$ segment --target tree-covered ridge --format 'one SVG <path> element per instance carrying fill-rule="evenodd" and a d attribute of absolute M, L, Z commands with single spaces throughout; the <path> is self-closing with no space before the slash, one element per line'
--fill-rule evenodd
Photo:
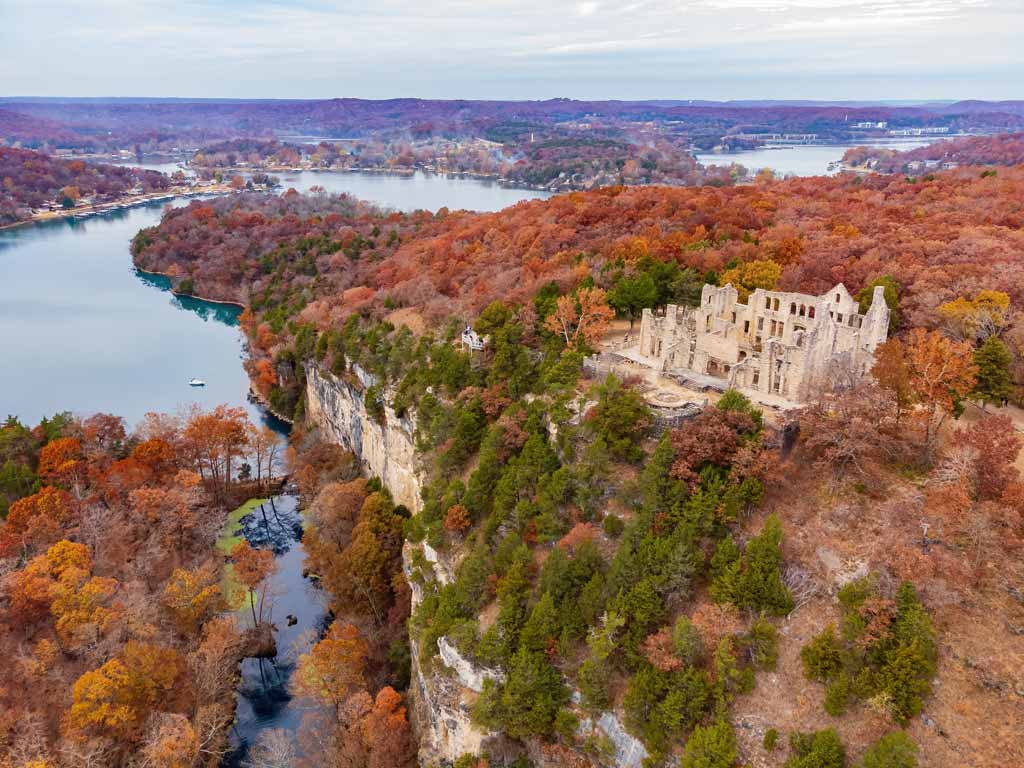
<path fill-rule="evenodd" d="M 769 259 L 779 265 L 777 288 L 818 294 L 840 281 L 856 290 L 879 276 L 890 275 L 902 286 L 903 311 L 910 325 L 934 325 L 937 305 L 982 288 L 1003 291 L 1019 304 L 1023 282 L 1017 278 L 1021 215 L 1015 202 L 1024 183 L 1024 170 L 1007 169 L 996 178 L 965 169 L 916 180 L 892 176 L 812 178 L 727 189 L 612 188 L 524 203 L 490 215 L 458 212 L 356 215 L 350 202 L 334 203 L 302 198 L 277 202 L 245 196 L 170 211 L 161 225 L 142 234 L 134 251 L 141 267 L 190 275 L 201 294 L 246 301 L 246 290 L 257 296 L 273 278 L 301 286 L 310 313 L 343 318 L 353 310 L 413 306 L 429 320 L 455 315 L 469 319 L 497 297 L 524 304 L 552 278 L 566 288 L 584 269 L 601 281 L 604 265 L 648 256 L 705 273 Z M 283 268 L 262 260 L 279 249 L 287 262 L 310 256 L 298 250 L 305 237 L 314 242 L 323 236 L 348 250 L 317 248 L 311 264 Z M 260 278 L 257 265 L 271 273 Z"/>
<path fill-rule="evenodd" d="M 299 397 L 295 350 L 326 330 L 338 331 L 354 313 L 406 325 L 417 331 L 454 317 L 469 322 L 495 299 L 526 306 L 544 294 L 546 316 L 557 297 L 585 284 L 601 289 L 614 310 L 633 319 L 643 307 L 696 302 L 702 283 L 731 282 L 745 292 L 758 287 L 797 290 L 818 295 L 840 281 L 868 302 L 874 285 L 884 284 L 894 326 L 938 328 L 979 341 L 994 321 L 1011 357 L 1012 377 L 1019 382 L 1024 325 L 1011 307 L 1021 304 L 1021 212 L 1012 200 L 1024 187 L 1024 171 L 1014 167 L 997 178 L 968 170 L 951 171 L 926 181 L 884 176 L 801 179 L 724 189 L 612 188 L 520 204 L 495 214 L 442 211 L 405 214 L 381 211 L 346 197 L 240 195 L 168 211 L 160 225 L 140 232 L 132 246 L 138 266 L 172 275 L 179 290 L 248 305 L 243 324 L 253 345 L 252 375 L 265 398 L 276 386 L 287 390 L 279 411 L 287 415 Z M 1008 304 L 988 309 L 986 296 L 999 294 Z M 989 398 L 1005 396 L 1005 385 L 989 383 Z M 988 361 L 1004 360 L 997 351 L 988 350 Z"/>
<path fill-rule="evenodd" d="M 918 172 L 924 169 L 944 168 L 948 165 L 987 166 L 1016 166 L 1024 163 L 1024 133 L 1010 133 L 991 136 L 976 136 L 939 141 L 926 146 L 904 151 L 894 151 L 879 147 L 857 147 L 847 151 L 843 159 L 848 165 L 867 167 L 883 173 Z"/>
<path fill-rule="evenodd" d="M 54 207 L 71 207 L 84 197 L 93 197 L 95 202 L 106 202 L 125 195 L 136 186 L 145 193 L 166 189 L 170 184 L 169 178 L 159 172 L 106 164 L 93 164 L 78 160 L 62 160 L 34 151 L 0 147 L 0 225 L 12 223 L 30 218 L 33 209 L 40 209 L 47 201 Z"/>

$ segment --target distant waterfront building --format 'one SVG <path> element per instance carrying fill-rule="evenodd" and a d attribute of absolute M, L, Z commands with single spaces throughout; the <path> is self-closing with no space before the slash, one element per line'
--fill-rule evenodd
<path fill-rule="evenodd" d="M 889 312 L 882 287 L 875 287 L 869 311 L 860 315 L 858 303 L 841 283 L 821 296 L 758 289 L 751 293 L 746 303 L 741 303 L 736 287 L 704 285 L 700 306 L 691 308 L 668 305 L 663 315 L 648 309 L 643 310 L 638 353 L 639 359 L 666 373 L 684 378 L 689 371 L 713 383 L 775 395 L 796 402 L 804 399 L 811 384 L 837 375 L 840 370 L 863 376 L 870 369 L 875 349 L 888 338 Z"/>

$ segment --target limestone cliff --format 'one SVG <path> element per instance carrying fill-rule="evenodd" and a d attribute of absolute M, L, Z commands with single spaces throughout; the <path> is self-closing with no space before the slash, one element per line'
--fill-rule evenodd
<path fill-rule="evenodd" d="M 385 406 L 383 423 L 376 421 L 367 409 L 364 400 L 366 390 L 376 383 L 372 376 L 355 366 L 350 374 L 338 376 L 310 364 L 307 368 L 306 410 L 309 421 L 319 427 L 325 438 L 349 449 L 358 457 L 367 476 L 379 477 L 396 502 L 405 505 L 415 514 L 421 507 L 421 478 L 417 469 L 413 419 L 397 417 L 389 406 Z M 471 681 L 487 672 L 474 670 L 467 662 L 449 674 L 444 662 L 425 675 L 414 652 L 410 698 L 410 716 L 420 742 L 420 765 L 431 765 L 453 761 L 463 754 L 477 754 L 486 735 L 471 723 L 468 710 L 476 693 L 459 681 L 460 673 Z M 426 545 L 418 549 L 428 572 L 422 576 L 445 583 L 453 577 L 453 568 Z M 412 548 L 407 545 L 403 552 L 403 569 L 411 587 L 414 610 L 422 598 L 419 575 L 414 572 Z M 455 659 L 450 650 L 449 659 Z"/>
<path fill-rule="evenodd" d="M 366 476 L 379 477 L 396 502 L 404 505 L 415 514 L 421 507 L 421 480 L 417 471 L 414 435 L 415 425 L 413 419 L 397 417 L 390 406 L 385 406 L 383 423 L 377 422 L 363 404 L 365 391 L 375 383 L 374 377 L 354 365 L 351 374 L 336 376 L 315 365 L 307 365 L 307 415 L 309 420 L 320 428 L 326 438 L 352 451 L 360 459 Z"/>
<path fill-rule="evenodd" d="M 358 457 L 367 476 L 379 477 L 396 501 L 416 513 L 421 509 L 421 482 L 415 448 L 415 419 L 397 417 L 389 405 L 384 407 L 384 419 L 378 422 L 365 407 L 365 391 L 377 382 L 358 367 L 340 377 L 311 364 L 307 368 L 306 414 L 310 422 L 319 427 L 325 438 L 349 449 Z M 472 664 L 445 636 L 438 639 L 438 654 L 430 670 L 421 669 L 418 653 L 412 653 L 412 680 L 409 691 L 410 717 L 418 737 L 420 765 L 429 766 L 452 763 L 462 755 L 479 753 L 489 735 L 471 722 L 469 711 L 486 678 L 501 679 L 502 673 Z M 580 742 L 604 745 L 596 750 L 602 756 L 575 752 L 577 764 L 601 764 L 623 768 L 639 768 L 647 754 L 641 742 L 632 737 L 612 713 L 605 712 L 595 722 L 577 708 L 580 721 Z M 413 611 L 422 600 L 426 583 L 446 584 L 454 579 L 457 558 L 447 557 L 425 543 L 404 545 L 403 571 L 411 589 Z M 531 755 L 536 764 L 549 768 L 562 764 L 531 744 Z M 573 700 L 578 704 L 579 694 L 574 692 Z"/>

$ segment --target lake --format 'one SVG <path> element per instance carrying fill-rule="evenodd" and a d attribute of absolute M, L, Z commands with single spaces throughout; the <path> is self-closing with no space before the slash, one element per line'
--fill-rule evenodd
<path fill-rule="evenodd" d="M 451 177 L 417 171 L 412 177 L 358 172 L 304 171 L 300 172 L 275 172 L 271 174 L 280 179 L 283 190 L 291 187 L 300 192 L 307 192 L 311 186 L 321 186 L 329 193 L 347 193 L 387 208 L 408 211 L 420 209 L 434 211 L 441 207 L 481 211 L 497 211 L 523 200 L 550 197 L 552 193 L 504 187 L 492 181 Z"/>
<path fill-rule="evenodd" d="M 812 176 L 817 175 L 833 175 L 839 170 L 828 170 L 829 164 L 840 160 L 848 149 L 865 144 L 848 144 L 844 145 L 804 145 L 785 147 L 769 147 L 730 153 L 695 153 L 696 160 L 703 165 L 728 165 L 735 163 L 742 165 L 752 172 L 766 168 L 770 169 L 778 175 Z M 910 140 L 881 143 L 868 143 L 867 146 L 880 146 L 893 150 L 904 151 L 927 145 L 932 142 L 925 140 L 917 141 Z"/>
<path fill-rule="evenodd" d="M 194 401 L 207 408 L 222 403 L 246 406 L 255 418 L 261 413 L 245 401 L 249 383 L 242 368 L 243 340 L 237 326 L 238 308 L 173 296 L 163 278 L 139 274 L 132 265 L 128 244 L 139 229 L 158 223 L 164 206 L 156 203 L 78 220 L 72 219 L 0 230 L 0 417 L 13 413 L 30 425 L 62 409 L 85 415 L 100 411 L 121 415 L 133 426 L 148 411 L 172 412 Z M 456 207 L 495 210 L 542 193 L 504 188 L 486 182 L 419 175 L 413 178 L 342 173 L 302 173 L 285 183 L 303 190 L 314 184 L 357 195 L 396 209 Z M 187 386 L 192 376 L 206 380 L 204 389 Z"/>

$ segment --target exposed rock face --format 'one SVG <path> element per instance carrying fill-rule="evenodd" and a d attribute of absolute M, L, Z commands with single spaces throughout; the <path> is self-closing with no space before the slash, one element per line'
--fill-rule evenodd
<path fill-rule="evenodd" d="M 367 475 L 379 477 L 395 499 L 415 513 L 421 511 L 421 483 L 416 459 L 413 420 L 398 418 L 390 407 L 385 407 L 384 425 L 374 420 L 364 405 L 365 391 L 375 383 L 370 375 L 355 367 L 352 376 L 339 377 L 310 364 L 307 368 L 307 417 L 322 430 L 325 438 L 349 449 L 358 457 Z M 412 653 L 412 682 L 410 686 L 410 718 L 419 740 L 419 761 L 421 765 L 449 764 L 465 754 L 479 754 L 485 740 L 493 735 L 476 727 L 470 719 L 470 709 L 487 678 L 502 680 L 502 672 L 474 665 L 445 637 L 438 639 L 439 660 L 424 674 L 417 651 Z M 444 585 L 454 580 L 456 560 L 424 543 L 414 546 L 407 543 L 403 550 L 403 570 L 411 589 L 413 611 L 423 599 L 425 582 L 432 581 Z M 630 735 L 613 713 L 605 712 L 594 722 L 584 717 L 580 730 L 581 735 L 603 734 L 615 749 L 609 763 L 617 768 L 639 768 L 648 754 L 641 742 Z"/>
<path fill-rule="evenodd" d="M 441 659 L 446 666 L 455 673 L 456 677 L 461 685 L 478 693 L 482 691 L 485 679 L 493 679 L 499 681 L 504 681 L 504 674 L 499 671 L 477 666 L 463 656 L 455 646 L 442 636 L 438 640 L 438 646 Z"/>
<path fill-rule="evenodd" d="M 454 672 L 454 678 L 440 673 L 424 674 L 419 662 L 419 654 L 414 650 L 412 656 L 412 675 L 410 716 L 419 740 L 419 764 L 432 765 L 442 762 L 453 762 L 462 755 L 479 753 L 484 740 L 489 734 L 473 725 L 470 716 L 470 707 L 485 678 L 498 673 L 476 667 L 442 637 L 438 643 L 444 665 Z M 407 543 L 403 549 L 403 571 L 411 587 L 412 607 L 413 612 L 423 599 L 423 589 L 413 563 L 414 546 Z M 447 567 L 442 558 L 424 544 L 420 546 L 431 572 L 423 575 L 438 582 L 447 577 Z"/>
<path fill-rule="evenodd" d="M 367 411 L 364 404 L 364 391 L 375 383 L 372 376 L 354 365 L 352 378 L 336 376 L 315 365 L 307 365 L 307 417 L 321 429 L 327 439 L 345 447 L 360 459 L 366 476 L 379 477 L 396 502 L 417 513 L 421 506 L 421 482 L 417 470 L 414 435 L 415 423 L 411 419 L 397 417 L 390 406 L 385 406 L 384 424 L 377 422 Z"/>
<path fill-rule="evenodd" d="M 581 720 L 579 732 L 582 736 L 589 736 L 594 729 L 605 735 L 614 747 L 614 755 L 610 762 L 618 768 L 641 768 L 644 760 L 648 757 L 648 753 L 642 742 L 628 733 L 622 723 L 610 712 L 605 711 L 601 714 L 595 725 L 588 717 Z"/>

